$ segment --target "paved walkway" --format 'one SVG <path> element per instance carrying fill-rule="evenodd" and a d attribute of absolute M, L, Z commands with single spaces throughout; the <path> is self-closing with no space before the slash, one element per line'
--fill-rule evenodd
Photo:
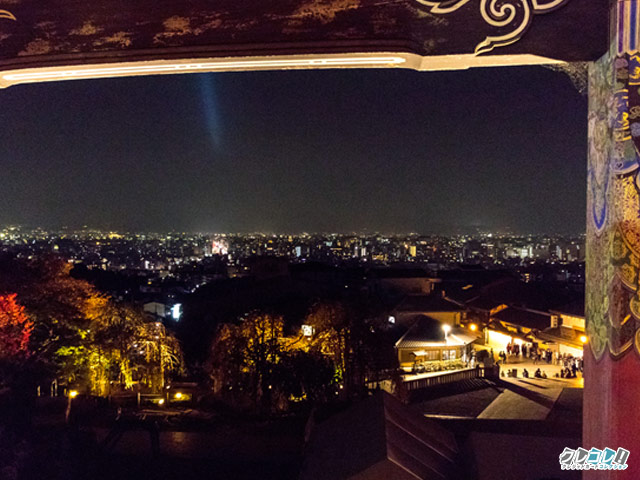
<path fill-rule="evenodd" d="M 506 371 L 515 368 L 517 371 L 518 379 L 529 381 L 533 383 L 534 389 L 539 386 L 546 387 L 555 386 L 561 388 L 566 387 L 579 388 L 583 388 L 584 384 L 582 374 L 578 373 L 578 378 L 568 379 L 554 377 L 557 373 L 559 377 L 562 367 L 558 365 L 548 364 L 545 362 L 539 362 L 535 364 L 528 359 L 525 361 L 512 362 L 500 365 L 500 371 L 505 373 L 505 377 L 500 378 L 506 381 L 515 381 L 516 378 L 506 377 Z M 547 374 L 548 379 L 538 379 L 532 376 L 538 368 Z M 529 373 L 530 377 L 526 379 L 521 376 L 525 368 Z"/>
<path fill-rule="evenodd" d="M 501 365 L 501 373 L 500 382 L 506 389 L 479 414 L 477 418 L 494 419 L 545 420 L 554 405 L 565 388 L 583 388 L 583 378 L 570 379 L 556 378 L 555 374 L 560 372 L 561 366 L 542 363 L 520 362 Z M 531 378 L 538 367 L 547 374 L 548 379 Z M 507 377 L 506 370 L 517 369 L 518 377 Z M 521 374 L 525 368 L 529 371 L 530 377 L 525 379 Z M 502 378 L 502 372 L 506 373 Z"/>

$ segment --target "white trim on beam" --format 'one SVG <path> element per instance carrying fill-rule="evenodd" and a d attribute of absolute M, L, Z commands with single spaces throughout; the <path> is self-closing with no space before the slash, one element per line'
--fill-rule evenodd
<path fill-rule="evenodd" d="M 121 77 L 145 75 L 210 72 L 344 68 L 402 68 L 424 71 L 459 70 L 477 67 L 526 65 L 557 64 L 564 62 L 533 55 L 505 55 L 477 56 L 473 54 L 422 57 L 414 54 L 402 53 L 377 52 L 316 55 L 293 55 L 250 57 L 234 57 L 199 59 L 143 61 L 48 67 L 24 68 L 0 72 L 0 88 L 17 84 L 79 79 Z"/>

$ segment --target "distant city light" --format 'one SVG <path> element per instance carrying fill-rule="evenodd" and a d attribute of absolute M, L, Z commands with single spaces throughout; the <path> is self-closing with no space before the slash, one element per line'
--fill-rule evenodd
<path fill-rule="evenodd" d="M 310 337 L 314 335 L 314 327 L 310 325 L 302 325 L 302 328 L 301 326 L 303 336 L 308 337 Z"/>
<path fill-rule="evenodd" d="M 78 391 L 74 390 L 71 390 L 69 393 L 69 397 L 72 398 L 74 398 L 78 396 Z"/>
<path fill-rule="evenodd" d="M 175 321 L 179 321 L 182 315 L 182 304 L 180 303 L 176 303 L 178 304 L 174 304 L 171 310 L 171 313 L 172 317 Z"/>
<path fill-rule="evenodd" d="M 581 335 L 583 336 L 580 336 L 580 340 L 583 344 L 587 343 L 588 339 L 589 338 L 585 335 Z"/>
<path fill-rule="evenodd" d="M 214 239 L 211 244 L 212 250 L 211 248 L 212 255 L 227 255 L 229 249 L 228 244 L 225 240 L 219 239 Z"/>
<path fill-rule="evenodd" d="M 451 330 L 451 326 L 446 324 L 442 326 L 442 330 L 444 331 L 445 335 L 449 333 Z"/>
<path fill-rule="evenodd" d="M 391 324 L 395 324 L 396 322 L 396 320 L 394 316 L 389 316 L 388 319 L 388 323 Z"/>
<path fill-rule="evenodd" d="M 476 325 L 472 323 L 469 327 L 471 331 L 476 331 L 477 329 L 477 325 Z"/>

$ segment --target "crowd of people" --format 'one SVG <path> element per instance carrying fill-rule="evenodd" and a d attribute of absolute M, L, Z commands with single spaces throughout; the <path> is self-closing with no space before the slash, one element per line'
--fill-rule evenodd
<path fill-rule="evenodd" d="M 578 371 L 581 375 L 583 372 L 583 361 L 582 357 L 574 357 L 570 355 L 566 355 L 561 356 L 559 365 L 563 367 L 561 370 L 560 374 L 556 374 L 556 377 L 565 378 L 577 378 Z"/>
<path fill-rule="evenodd" d="M 507 345 L 505 350 L 498 352 L 499 364 L 505 365 L 509 363 L 520 363 L 524 361 L 530 360 L 534 365 L 543 362 L 549 365 L 562 366 L 560 372 L 555 374 L 555 378 L 578 378 L 578 374 L 583 372 L 583 358 L 574 356 L 566 353 L 561 354 L 557 351 L 540 348 L 535 344 L 523 344 L 511 343 Z M 539 368 L 534 372 L 533 377 L 538 378 L 548 378 L 546 373 Z M 523 371 L 523 378 L 531 378 L 530 372 L 525 368 Z M 495 354 L 491 348 L 491 356 L 495 359 Z"/>
<path fill-rule="evenodd" d="M 562 366 L 566 369 L 575 369 L 581 372 L 583 368 L 582 361 L 582 357 L 574 357 L 573 355 L 565 353 L 561 354 L 557 351 L 553 351 L 550 349 L 539 348 L 536 344 L 531 345 L 523 344 L 511 343 L 506 346 L 506 350 L 501 351 L 498 355 L 501 364 L 506 364 L 510 361 L 520 362 L 526 359 L 530 359 L 535 364 L 542 362 L 549 364 L 558 365 Z M 492 348 L 491 353 L 495 361 L 495 356 Z M 516 357 L 514 360 L 512 357 Z"/>
<path fill-rule="evenodd" d="M 548 378 L 546 372 L 540 370 L 542 369 L 539 368 L 538 367 L 534 373 L 534 377 L 537 378 L 544 378 L 544 379 Z M 528 378 L 531 376 L 526 368 L 524 369 L 523 370 L 523 376 L 524 378 Z"/>

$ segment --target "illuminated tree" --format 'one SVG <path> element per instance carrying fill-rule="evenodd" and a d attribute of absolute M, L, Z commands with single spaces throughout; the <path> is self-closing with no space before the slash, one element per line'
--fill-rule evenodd
<path fill-rule="evenodd" d="M 224 324 L 218 331 L 211 348 L 210 371 L 214 384 L 214 391 L 233 397 L 236 401 L 250 399 L 254 407 L 269 408 L 281 408 L 291 402 L 304 401 L 316 402 L 325 401 L 333 394 L 338 383 L 334 355 L 340 361 L 345 357 L 340 352 L 344 341 L 337 332 L 343 333 L 335 322 L 336 316 L 327 309 L 315 309 L 314 328 L 319 328 L 313 337 L 304 336 L 301 328 L 294 336 L 285 336 L 284 320 L 281 316 L 258 311 L 254 311 L 242 317 L 237 324 Z"/>
<path fill-rule="evenodd" d="M 56 370 L 56 352 L 62 347 L 80 347 L 92 318 L 96 316 L 106 301 L 89 283 L 71 277 L 70 273 L 71 265 L 56 258 L 50 258 L 25 261 L 12 258 L 0 258 L 0 292 L 15 292 L 31 318 L 34 324 L 30 342 L 30 348 L 34 356 L 53 370 Z"/>
<path fill-rule="evenodd" d="M 220 388 L 229 388 L 234 386 L 248 390 L 256 407 L 260 402 L 264 407 L 269 405 L 272 391 L 274 387 L 273 380 L 274 367 L 279 361 L 283 351 L 284 341 L 284 321 L 282 317 L 258 311 L 253 311 L 243 317 L 238 325 L 225 325 L 219 330 L 212 347 L 212 375 Z"/>
<path fill-rule="evenodd" d="M 335 381 L 339 383 L 344 381 L 348 360 L 348 344 L 350 331 L 349 318 L 346 309 L 343 304 L 336 302 L 321 302 L 313 306 L 305 319 L 305 323 L 313 328 L 313 334 L 309 340 L 311 348 L 316 349 L 331 358 L 336 368 L 336 376 Z"/>
<path fill-rule="evenodd" d="M 244 351 L 246 344 L 244 340 L 239 333 L 237 325 L 229 324 L 224 323 L 220 326 L 212 342 L 208 368 L 211 379 L 213 382 L 213 390 L 217 393 L 230 391 L 244 382 L 245 377 L 249 370 Z"/>
<path fill-rule="evenodd" d="M 182 363 L 182 354 L 177 340 L 160 325 L 154 322 L 147 322 L 144 313 L 129 306 L 119 304 L 99 292 L 90 283 L 72 277 L 70 265 L 56 258 L 52 258 L 24 261 L 6 257 L 0 259 L 0 294 L 13 288 L 33 323 L 33 329 L 28 342 L 33 359 L 50 380 L 57 379 L 85 387 L 87 391 L 101 395 L 107 394 L 112 381 L 130 388 L 136 380 L 143 382 L 152 389 L 159 390 L 164 384 L 166 372 L 180 370 Z"/>
<path fill-rule="evenodd" d="M 142 312 L 129 306 L 116 304 L 110 301 L 99 304 L 99 311 L 92 318 L 83 341 L 82 349 L 62 349 L 57 353 L 66 355 L 85 372 L 89 387 L 94 394 L 105 395 L 109 393 L 109 387 L 113 381 L 128 389 L 137 381 L 158 392 L 164 387 L 166 373 L 182 369 L 182 354 L 179 344 L 173 335 L 167 332 L 161 322 L 148 322 Z"/>
<path fill-rule="evenodd" d="M 167 372 L 180 372 L 183 368 L 183 360 L 182 351 L 179 343 L 175 337 L 167 331 L 165 327 L 159 322 L 144 322 L 138 327 L 136 341 L 138 351 L 143 353 L 146 364 L 146 379 L 148 384 L 152 389 L 161 390 L 165 385 Z"/>
<path fill-rule="evenodd" d="M 0 356 L 5 357 L 27 356 L 29 353 L 29 341 L 33 328 L 33 323 L 26 314 L 24 307 L 18 304 L 16 300 L 17 294 L 11 294 L 7 295 L 0 295 Z"/>
<path fill-rule="evenodd" d="M 296 401 L 306 400 L 314 403 L 327 401 L 334 391 L 335 386 L 335 367 L 333 363 L 327 356 L 315 351 L 293 350 L 282 354 L 281 361 L 275 366 L 274 377 L 277 381 L 278 390 L 287 397 Z"/>
<path fill-rule="evenodd" d="M 308 340 L 311 350 L 316 350 L 331 358 L 335 366 L 335 382 L 343 385 L 345 394 L 358 394 L 366 390 L 366 383 L 376 379 L 379 367 L 377 359 L 385 349 L 382 340 L 382 330 L 374 317 L 367 318 L 368 306 L 355 303 L 335 302 L 326 301 L 315 304 L 310 310 L 305 320 L 306 324 L 312 327 L 314 333 Z"/>

